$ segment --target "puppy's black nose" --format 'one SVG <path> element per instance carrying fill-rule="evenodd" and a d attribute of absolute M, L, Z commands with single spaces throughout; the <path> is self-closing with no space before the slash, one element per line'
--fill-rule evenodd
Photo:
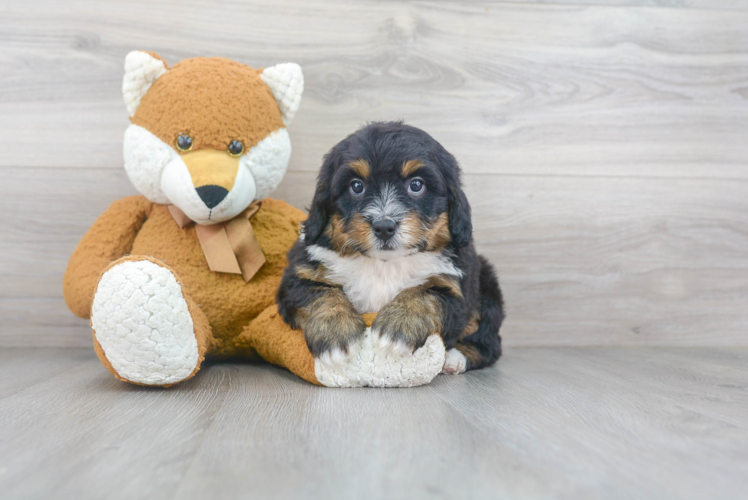
<path fill-rule="evenodd" d="M 216 206 L 228 195 L 229 191 L 222 187 L 215 185 L 207 185 L 196 188 L 197 193 L 210 210 Z"/>
<path fill-rule="evenodd" d="M 381 240 L 386 241 L 390 239 L 394 235 L 397 228 L 397 223 L 394 221 L 386 219 L 376 221 L 372 224 L 372 228 L 376 236 Z"/>

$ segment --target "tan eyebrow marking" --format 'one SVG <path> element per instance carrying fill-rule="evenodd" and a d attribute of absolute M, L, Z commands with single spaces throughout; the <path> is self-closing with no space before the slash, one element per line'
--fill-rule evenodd
<path fill-rule="evenodd" d="M 361 178 L 368 178 L 370 171 L 370 167 L 368 163 L 363 159 L 359 159 L 352 162 L 348 165 L 351 169 L 355 171 Z"/>
<path fill-rule="evenodd" d="M 420 160 L 412 159 L 405 162 L 402 167 L 402 176 L 407 177 L 414 173 L 415 171 L 424 166 L 424 164 Z"/>

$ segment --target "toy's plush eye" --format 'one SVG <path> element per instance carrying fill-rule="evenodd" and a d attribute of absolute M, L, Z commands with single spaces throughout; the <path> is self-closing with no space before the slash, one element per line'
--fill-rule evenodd
<path fill-rule="evenodd" d="M 192 138 L 188 135 L 184 134 L 180 134 L 177 138 L 175 142 L 177 150 L 181 152 L 185 152 L 190 151 L 193 147 L 194 143 Z"/>
<path fill-rule="evenodd" d="M 365 191 L 365 187 L 362 181 L 358 180 L 359 179 L 355 179 L 351 182 L 350 186 L 350 190 L 352 194 L 356 196 L 361 195 Z"/>
<path fill-rule="evenodd" d="M 232 140 L 228 146 L 228 153 L 232 156 L 240 156 L 244 151 L 244 146 L 242 142 L 238 140 Z"/>
<path fill-rule="evenodd" d="M 408 193 L 415 195 L 420 195 L 424 192 L 425 184 L 421 178 L 413 178 L 410 182 L 408 189 Z"/>

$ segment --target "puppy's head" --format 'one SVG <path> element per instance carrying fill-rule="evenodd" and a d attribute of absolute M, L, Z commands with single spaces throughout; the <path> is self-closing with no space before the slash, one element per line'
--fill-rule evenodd
<path fill-rule="evenodd" d="M 425 251 L 439 251 L 448 247 L 457 248 L 469 245 L 472 240 L 470 207 L 460 185 L 460 169 L 454 157 L 424 131 L 398 122 L 376 122 L 365 126 L 336 145 L 325 157 L 308 218 L 304 225 L 304 238 L 307 245 L 315 244 L 330 248 L 343 255 L 361 254 L 376 258 L 385 259 Z"/>

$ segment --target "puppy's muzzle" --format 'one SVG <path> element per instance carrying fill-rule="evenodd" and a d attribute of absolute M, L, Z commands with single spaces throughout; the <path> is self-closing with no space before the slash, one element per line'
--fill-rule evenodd
<path fill-rule="evenodd" d="M 376 237 L 384 242 L 389 241 L 395 234 L 397 230 L 397 223 L 390 219 L 382 219 L 372 223 L 372 229 Z"/>

